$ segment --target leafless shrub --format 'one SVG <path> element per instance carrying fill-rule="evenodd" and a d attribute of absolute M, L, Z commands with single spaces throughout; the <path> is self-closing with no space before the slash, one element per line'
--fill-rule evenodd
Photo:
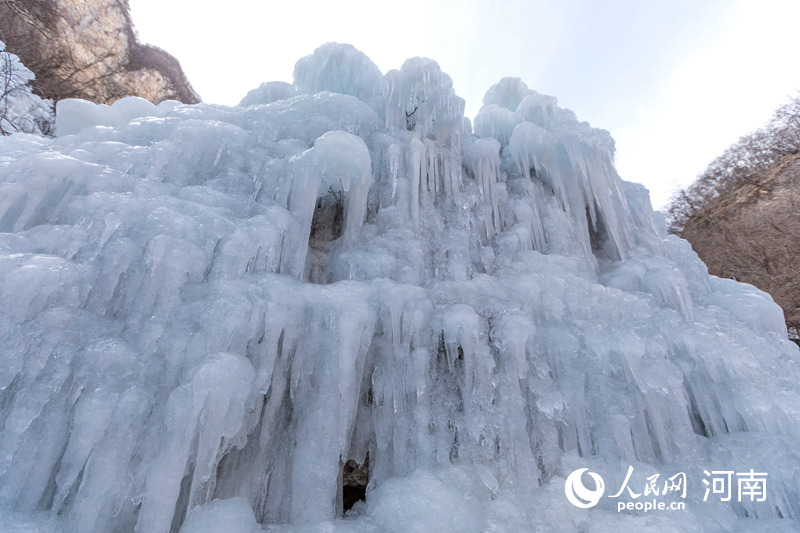
<path fill-rule="evenodd" d="M 33 93 L 30 83 L 34 78 L 33 73 L 23 65 L 17 56 L 6 51 L 0 33 L 0 134 L 7 135 L 18 132 L 43 134 L 48 135 L 51 131 L 54 119 L 52 109 L 52 102 L 42 99 Z"/>
<path fill-rule="evenodd" d="M 749 135 L 744 136 L 710 164 L 708 168 L 687 188 L 680 190 L 672 199 L 668 208 L 668 218 L 671 232 L 680 235 L 683 229 L 692 218 L 703 219 L 705 210 L 710 207 L 717 198 L 724 196 L 744 184 L 757 185 L 767 171 L 784 156 L 800 152 L 800 95 L 793 97 L 790 102 L 777 110 L 771 119 L 764 127 Z"/>
<path fill-rule="evenodd" d="M 769 293 L 783 309 L 790 336 L 800 342 L 800 263 L 795 259 L 800 246 L 800 196 L 800 95 L 777 111 L 766 126 L 750 135 L 743 137 L 715 160 L 693 184 L 676 195 L 669 208 L 671 231 L 690 241 L 694 249 L 709 268 L 710 273 L 722 277 L 730 277 L 752 284 Z"/>

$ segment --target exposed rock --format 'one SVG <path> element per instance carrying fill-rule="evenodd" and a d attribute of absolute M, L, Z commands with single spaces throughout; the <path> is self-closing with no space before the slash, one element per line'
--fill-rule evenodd
<path fill-rule="evenodd" d="M 343 486 L 365 486 L 368 484 L 369 476 L 369 468 L 368 455 L 364 463 L 360 464 L 352 459 L 346 462 L 343 467 Z"/>
<path fill-rule="evenodd" d="M 676 195 L 668 208 L 670 231 L 688 240 L 713 275 L 749 283 L 769 293 L 783 309 L 790 338 L 800 344 L 800 268 L 795 256 L 800 246 L 800 219 L 797 215 L 800 204 L 800 94 L 776 110 L 772 117 L 762 128 L 742 137 L 712 162 L 693 184 Z"/>
<path fill-rule="evenodd" d="M 680 237 L 686 238 L 708 267 L 711 274 L 752 284 L 769 293 L 783 309 L 791 337 L 796 341 L 800 339 L 800 269 L 796 256 L 800 243 L 800 154 L 790 154 L 780 159 L 755 181 L 743 183 L 728 193 L 719 195 L 687 219 Z"/>
<path fill-rule="evenodd" d="M 344 464 L 342 470 L 342 508 L 343 512 L 349 511 L 357 502 L 366 500 L 366 490 L 369 480 L 369 455 L 368 452 L 362 465 L 351 459 Z"/>
<path fill-rule="evenodd" d="M 0 31 L 10 51 L 18 55 L 36 75 L 36 88 L 43 96 L 57 100 L 76 97 L 107 104 L 126 96 L 140 96 L 154 103 L 169 99 L 190 103 L 197 103 L 200 99 L 188 82 L 177 60 L 159 48 L 138 44 L 129 11 L 128 0 L 7 0 L 0 3 Z"/>

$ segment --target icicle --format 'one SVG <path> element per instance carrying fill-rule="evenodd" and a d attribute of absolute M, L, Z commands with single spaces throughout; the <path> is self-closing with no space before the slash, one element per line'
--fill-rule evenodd
<path fill-rule="evenodd" d="M 405 61 L 400 71 L 390 71 L 386 76 L 386 87 L 384 94 L 386 105 L 386 126 L 392 129 L 418 131 L 425 137 L 435 139 L 442 144 L 449 138 L 457 139 L 460 135 L 464 109 L 464 101 L 455 95 L 450 77 L 441 70 L 436 62 L 426 58 L 413 58 Z"/>
<path fill-rule="evenodd" d="M 194 464 L 191 480 L 191 489 L 188 505 L 198 504 L 197 493 L 201 486 L 211 482 L 225 445 L 240 429 L 254 375 L 252 364 L 243 356 L 231 354 L 218 354 L 211 356 L 192 372 L 189 380 L 172 392 L 166 406 L 165 421 L 158 454 L 147 476 L 137 527 L 138 531 L 168 531 L 174 514 L 182 510 L 176 508 L 181 490 L 181 482 L 190 462 Z M 209 501 L 207 496 L 200 501 Z"/>
<path fill-rule="evenodd" d="M 497 141 L 488 139 L 481 139 L 471 144 L 465 158 L 466 165 L 471 169 L 479 185 L 482 200 L 490 206 L 490 216 L 489 227 L 491 235 L 499 232 L 502 226 L 498 199 L 495 189 L 500 177 L 499 159 L 500 145 Z"/>
<path fill-rule="evenodd" d="M 604 476 L 608 487 L 622 482 L 619 465 L 636 465 L 631 488 L 641 492 L 646 477 L 712 469 L 769 472 L 768 501 L 704 504 L 689 496 L 684 511 L 657 516 L 662 530 L 700 523 L 710 530 L 747 529 L 761 516 L 790 529 L 800 516 L 795 474 L 800 468 L 794 445 L 800 438 L 797 348 L 787 338 L 781 309 L 755 287 L 711 277 L 688 243 L 657 229 L 644 191 L 621 183 L 613 166 L 613 140 L 515 79 L 504 79 L 488 91 L 473 136 L 450 80 L 431 60 L 415 59 L 383 77 L 350 46 L 328 45 L 298 63 L 296 86 L 313 94 L 297 94 L 285 83 L 261 88 L 251 107 L 173 106 L 167 111 L 132 100 L 110 110 L 152 115 L 106 125 L 109 109 L 75 103 L 73 119 L 90 122 L 56 141 L 15 135 L 0 138 L 0 518 L 0 528 L 114 532 L 252 528 L 411 531 L 575 530 L 575 515 L 564 493 L 564 474 L 587 466 Z M 365 461 L 369 453 L 367 501 L 341 520 L 345 460 Z M 634 529 L 640 517 L 609 513 L 601 506 L 587 515 L 601 529 Z"/>
<path fill-rule="evenodd" d="M 410 174 L 410 198 L 411 220 L 416 221 L 419 219 L 419 210 L 420 204 L 425 197 L 424 192 L 428 189 L 424 189 L 422 179 L 425 172 L 424 166 L 426 147 L 418 138 L 413 138 L 408 144 L 408 159 Z M 423 196 L 420 195 L 420 191 L 423 191 Z"/>
<path fill-rule="evenodd" d="M 359 230 L 364 222 L 367 206 L 367 197 L 372 182 L 371 159 L 366 145 L 362 139 L 353 135 L 337 131 L 331 131 L 316 140 L 314 148 L 317 152 L 322 165 L 321 171 L 326 185 L 335 185 L 336 180 L 340 183 L 347 197 L 347 216 L 343 235 L 345 243 L 352 245 Z"/>
<path fill-rule="evenodd" d="M 494 104 L 491 104 L 482 108 L 475 120 L 475 133 L 482 137 L 492 137 L 498 141 L 503 148 L 509 143 L 513 130 L 517 123 L 515 114 L 510 110 L 506 108 L 502 108 Z"/>
<path fill-rule="evenodd" d="M 314 210 L 322 183 L 322 177 L 319 170 L 318 154 L 311 149 L 292 160 L 292 185 L 289 201 L 289 208 L 296 218 L 298 223 L 291 238 L 284 241 L 284 248 L 282 252 L 282 271 L 301 279 L 303 273 Z"/>

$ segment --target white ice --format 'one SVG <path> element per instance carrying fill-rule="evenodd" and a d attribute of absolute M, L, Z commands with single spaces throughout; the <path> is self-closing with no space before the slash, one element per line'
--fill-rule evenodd
<path fill-rule="evenodd" d="M 757 288 L 711 277 L 688 243 L 662 232 L 644 188 L 621 181 L 613 166 L 614 141 L 517 79 L 505 78 L 488 91 L 473 131 L 449 77 L 430 59 L 415 58 L 385 75 L 354 47 L 329 43 L 297 63 L 294 86 L 272 82 L 250 93 L 239 106 L 160 104 L 127 98 L 107 107 L 74 100 L 59 102 L 56 139 L 15 134 L 0 141 L 0 529 L 123 532 L 282 531 L 441 532 L 526 531 L 796 531 L 800 521 L 800 352 L 787 338 L 780 309 Z M 620 513 L 608 497 L 589 510 L 574 507 L 565 499 L 564 479 L 578 467 L 602 474 L 609 489 L 619 487 L 630 464 L 640 485 L 648 475 L 687 472 L 686 511 Z M 703 469 L 768 472 L 767 501 L 703 501 Z M 367 498 L 342 517 L 342 464 L 351 459 L 362 464 L 369 455 Z"/>

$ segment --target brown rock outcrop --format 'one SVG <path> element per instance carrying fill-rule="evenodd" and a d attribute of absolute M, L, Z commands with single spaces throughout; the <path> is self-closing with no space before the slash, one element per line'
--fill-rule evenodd
<path fill-rule="evenodd" d="M 796 259 L 800 247 L 800 154 L 789 154 L 778 161 L 756 180 L 741 184 L 736 188 L 709 201 L 686 220 L 681 236 L 691 242 L 693 248 L 707 265 L 711 274 L 752 284 L 769 293 L 783 309 L 791 337 L 800 342 L 800 262 Z"/>
<path fill-rule="evenodd" d="M 138 43 L 130 16 L 128 0 L 6 0 L 0 3 L 0 31 L 9 51 L 18 55 L 26 66 L 36 74 L 35 88 L 42 96 L 56 100 L 67 98 L 82 98 L 98 103 L 109 103 L 126 96 L 140 96 L 154 103 L 169 99 L 178 100 L 185 103 L 196 103 L 200 99 L 188 82 L 177 60 L 160 49 Z"/>
<path fill-rule="evenodd" d="M 706 263 L 711 274 L 752 284 L 771 294 L 775 301 L 783 308 L 790 337 L 800 345 L 800 263 L 795 259 L 800 245 L 800 113 L 800 94 L 776 110 L 772 117 L 762 128 L 742 137 L 712 162 L 693 184 L 675 195 L 668 209 L 670 231 L 688 240 L 701 259 Z"/>

